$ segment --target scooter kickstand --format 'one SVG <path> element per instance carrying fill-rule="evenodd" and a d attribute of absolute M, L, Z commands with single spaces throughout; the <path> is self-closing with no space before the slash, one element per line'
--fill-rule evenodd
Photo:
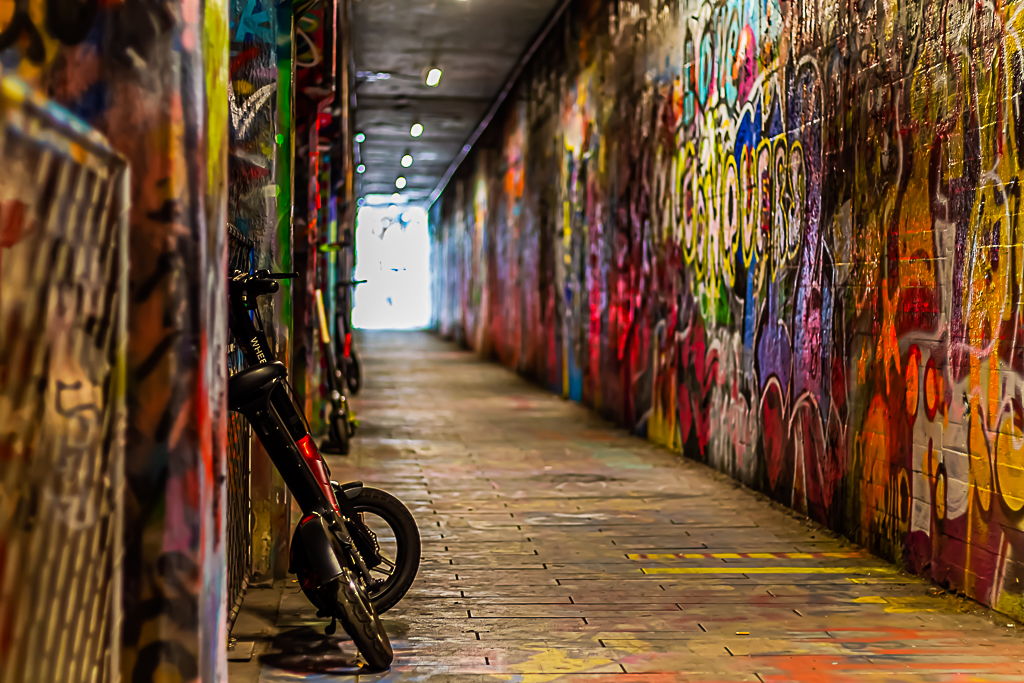
<path fill-rule="evenodd" d="M 325 629 L 325 634 L 331 636 L 335 634 L 337 630 L 337 618 L 332 616 L 332 620 L 330 624 Z"/>

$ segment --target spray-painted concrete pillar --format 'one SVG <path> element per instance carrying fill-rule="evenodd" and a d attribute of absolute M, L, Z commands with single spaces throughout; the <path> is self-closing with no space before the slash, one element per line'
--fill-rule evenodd
<path fill-rule="evenodd" d="M 146 681 L 176 675 L 181 681 L 225 681 L 224 482 L 226 316 L 225 309 L 228 81 L 228 7 L 223 0 L 126 1 L 114 3 L 18 0 L 0 22 L 0 59 L 5 77 L 15 77 L 67 109 L 104 137 L 128 167 L 127 315 L 124 454 L 123 521 L 123 619 L 118 666 L 112 667 L 108 680 Z M 97 262 L 90 257 L 63 282 L 49 284 L 75 288 Z M 86 581 L 90 567 L 75 566 L 66 579 Z M 77 380 L 55 367 L 52 380 L 73 383 Z M 33 656 L 48 657 L 47 642 L 39 642 Z M 58 185 L 45 191 L 72 192 L 74 186 Z M 88 334 L 96 321 L 75 322 Z M 0 608 L 0 624 L 8 617 L 7 602 Z M 43 274 L 56 279 L 61 271 L 53 269 Z"/>
<path fill-rule="evenodd" d="M 316 331 L 318 322 L 314 301 L 316 288 L 333 289 L 323 278 L 322 252 L 318 249 L 330 238 L 331 226 L 325 211 L 331 202 L 325 199 L 330 188 L 330 144 L 326 134 L 331 124 L 331 108 L 335 99 L 336 82 L 337 2 L 327 2 L 309 8 L 298 18 L 296 68 L 296 129 L 297 133 L 295 202 L 296 208 L 295 237 L 296 269 L 299 274 L 295 294 L 296 332 L 294 359 L 294 382 L 297 395 L 316 428 L 319 411 L 313 407 L 319 404 L 316 379 L 319 375 L 320 356 Z"/>

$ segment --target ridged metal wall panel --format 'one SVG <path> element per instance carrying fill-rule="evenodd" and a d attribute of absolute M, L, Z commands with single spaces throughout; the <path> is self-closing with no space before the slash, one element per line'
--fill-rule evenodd
<path fill-rule="evenodd" d="M 233 413 L 229 416 L 228 435 L 227 527 L 228 531 L 227 563 L 229 619 L 229 628 L 233 625 L 242 601 L 252 570 L 252 537 L 253 519 L 251 501 L 251 431 L 245 418 L 241 414 Z M 229 226 L 230 269 L 248 271 L 252 264 L 254 244 L 233 226 Z M 241 351 L 232 340 L 228 356 L 228 372 L 233 375 L 246 367 Z"/>
<path fill-rule="evenodd" d="M 125 163 L 108 148 L 101 137 L 56 106 L 31 94 L 23 84 L 9 77 L 0 81 L 0 560 L 0 681 L 7 683 L 111 683 L 118 680 L 120 613 L 120 573 L 125 406 L 125 316 L 127 283 L 128 171 Z"/>

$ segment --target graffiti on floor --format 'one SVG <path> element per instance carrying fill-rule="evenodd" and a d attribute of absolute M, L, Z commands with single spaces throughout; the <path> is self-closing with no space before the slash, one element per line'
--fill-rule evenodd
<path fill-rule="evenodd" d="M 1021 308 L 1024 244 L 1020 222 L 1024 83 L 1023 4 L 897 1 L 857 8 L 825 1 L 811 4 L 737 1 L 640 4 L 586 2 L 571 10 L 524 75 L 512 100 L 491 126 L 498 144 L 475 149 L 433 210 L 439 329 L 634 428 L 640 434 L 702 460 L 924 575 L 1018 616 L 1024 614 L 1017 561 L 1024 548 L 1024 325 Z"/>

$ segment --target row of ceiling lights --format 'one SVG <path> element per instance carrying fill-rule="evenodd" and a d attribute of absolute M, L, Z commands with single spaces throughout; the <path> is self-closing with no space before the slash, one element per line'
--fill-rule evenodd
<path fill-rule="evenodd" d="M 430 87 L 437 87 L 440 83 L 443 73 L 441 69 L 437 67 L 432 67 L 427 73 L 425 80 L 426 85 Z M 424 133 L 424 126 L 419 122 L 415 122 L 410 129 L 410 136 L 414 138 L 419 138 Z M 401 160 L 401 164 L 403 168 L 408 168 L 413 165 L 414 159 L 411 153 L 408 150 L 403 156 Z M 398 190 L 404 189 L 407 185 L 407 179 L 403 176 L 399 176 L 396 180 L 395 185 Z M 358 133 L 355 137 L 356 143 L 361 143 L 365 141 L 366 137 L 364 133 Z M 357 173 L 362 174 L 367 170 L 365 164 L 359 164 L 356 169 Z M 387 78 L 390 78 L 390 74 L 386 74 Z"/>
<path fill-rule="evenodd" d="M 413 155 L 408 149 L 401 159 L 401 168 L 408 168 L 413 165 Z M 413 137 L 418 137 L 423 134 L 423 125 L 415 122 L 410 133 Z M 359 143 L 365 142 L 367 138 L 366 133 L 357 133 L 354 140 Z M 354 171 L 357 173 L 366 173 L 367 169 L 366 164 L 359 164 Z"/>
<path fill-rule="evenodd" d="M 414 158 L 408 149 L 401 159 L 401 167 L 408 168 L 412 166 L 414 162 Z M 424 131 L 423 125 L 417 122 L 412 125 L 410 132 L 411 137 L 416 138 L 420 137 Z M 396 181 L 396 186 L 400 189 L 405 188 L 406 182 L 405 177 L 399 177 Z M 356 143 L 361 143 L 365 141 L 366 137 L 364 133 L 358 133 L 355 137 Z M 362 174 L 367 170 L 365 164 L 359 164 L 356 169 L 357 173 Z"/>

